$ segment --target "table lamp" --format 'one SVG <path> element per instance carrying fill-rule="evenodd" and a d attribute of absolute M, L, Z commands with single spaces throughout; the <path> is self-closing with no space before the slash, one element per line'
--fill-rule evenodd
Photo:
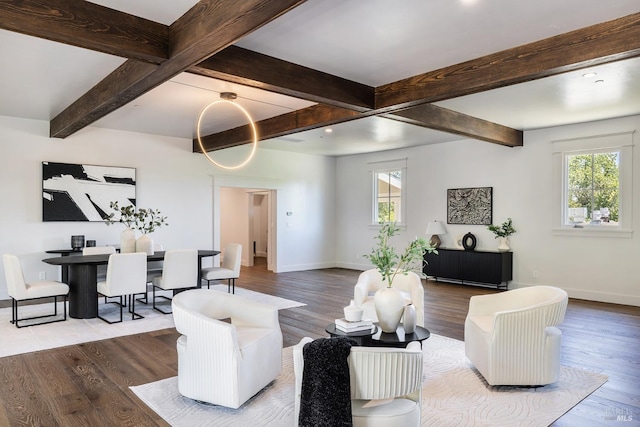
<path fill-rule="evenodd" d="M 446 234 L 446 231 L 441 223 L 437 221 L 429 222 L 426 231 L 427 235 L 431 234 L 431 237 L 428 243 L 435 248 L 439 247 L 441 243 L 439 236 L 440 235 Z"/>

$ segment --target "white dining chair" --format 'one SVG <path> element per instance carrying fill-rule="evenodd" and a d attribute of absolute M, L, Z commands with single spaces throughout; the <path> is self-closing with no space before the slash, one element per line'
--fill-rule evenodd
<path fill-rule="evenodd" d="M 206 267 L 201 270 L 201 275 L 202 279 L 207 281 L 207 286 L 209 289 L 211 281 L 220 280 L 228 280 L 228 293 L 235 293 L 235 280 L 239 278 L 241 265 L 242 244 L 231 243 L 226 245 L 222 254 L 222 261 L 220 267 Z M 233 286 L 233 292 L 230 291 Z"/>
<path fill-rule="evenodd" d="M 144 294 L 144 298 L 137 299 L 137 301 L 148 305 L 148 295 L 149 287 L 152 286 L 153 278 L 158 277 L 162 275 L 163 265 L 163 261 L 156 261 L 152 262 L 147 262 L 147 288 Z M 153 246 L 155 252 L 164 251 L 163 245 L 159 243 L 154 241 Z"/>
<path fill-rule="evenodd" d="M 54 281 L 41 281 L 25 282 L 23 271 L 18 257 L 11 254 L 3 254 L 3 261 L 8 293 L 12 301 L 12 319 L 10 323 L 14 324 L 18 328 L 29 326 L 52 323 L 67 320 L 66 302 L 69 291 L 69 286 L 65 283 Z M 19 319 L 18 310 L 18 303 L 22 301 L 27 301 L 40 299 L 45 298 L 54 298 L 54 313 L 50 315 L 35 316 Z M 58 314 L 57 307 L 57 297 L 63 297 L 64 317 L 61 319 L 45 321 L 21 326 L 18 322 L 22 322 L 35 319 L 52 319 L 57 318 Z"/>
<path fill-rule="evenodd" d="M 172 299 L 162 295 L 156 296 L 156 289 L 166 290 L 178 290 L 196 287 L 198 279 L 198 251 L 194 249 L 188 249 L 186 250 L 170 250 L 165 252 L 164 262 L 162 275 L 153 278 L 152 283 L 153 294 L 152 296 L 154 309 L 164 314 L 171 314 L 171 311 L 164 311 L 157 306 L 156 302 L 156 298 L 162 298 L 170 301 Z"/>
<path fill-rule="evenodd" d="M 88 255 L 116 254 L 116 248 L 113 246 L 96 246 L 94 247 L 84 247 L 82 250 L 82 256 Z M 97 281 L 104 281 L 106 277 L 106 266 L 102 265 L 97 265 Z"/>
<path fill-rule="evenodd" d="M 111 246 L 96 246 L 94 247 L 84 247 L 82 250 L 82 255 L 87 255 L 108 254 L 113 254 L 117 253 L 115 247 Z"/>
<path fill-rule="evenodd" d="M 126 253 L 124 254 L 113 254 L 109 256 L 106 279 L 97 283 L 97 288 L 98 294 L 108 297 L 119 297 L 119 302 L 112 302 L 120 306 L 120 317 L 119 321 L 112 321 L 105 318 L 98 313 L 98 318 L 110 324 L 123 322 L 123 308 L 125 305 L 124 297 L 130 297 L 129 310 L 132 315 L 132 320 L 143 318 L 143 316 L 135 312 L 135 295 L 140 294 L 144 294 L 146 290 L 146 267 L 147 257 L 146 253 Z"/>

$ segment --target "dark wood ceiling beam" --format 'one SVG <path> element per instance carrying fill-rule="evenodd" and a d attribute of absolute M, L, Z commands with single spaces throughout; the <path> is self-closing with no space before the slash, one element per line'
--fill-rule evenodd
<path fill-rule="evenodd" d="M 123 57 L 157 63 L 164 61 L 168 56 L 169 27 L 158 23 L 82 0 L 1 0 L 0 5 L 0 29 L 7 30 Z"/>
<path fill-rule="evenodd" d="M 390 112 L 415 105 L 440 101 L 555 75 L 569 71 L 629 58 L 640 56 L 640 13 L 631 15 L 577 30 L 440 69 L 381 86 L 376 89 L 376 107 L 379 112 Z"/>
<path fill-rule="evenodd" d="M 170 58 L 150 72 L 149 64 L 143 64 L 137 61 L 129 60 L 91 89 L 50 122 L 50 137 L 64 138 L 112 112 L 136 98 L 233 43 L 244 36 L 305 1 L 306 0 L 280 0 L 276 2 L 265 0 L 244 0 L 240 2 L 221 2 L 217 0 L 202 0 L 170 26 Z M 126 92 L 121 93 L 121 79 L 125 81 Z"/>
<path fill-rule="evenodd" d="M 515 129 L 430 104 L 425 104 L 389 114 L 383 114 L 379 116 L 390 119 L 445 132 L 511 147 L 523 146 L 523 132 Z"/>
<path fill-rule="evenodd" d="M 333 106 L 319 104 L 313 106 L 256 122 L 256 127 L 260 140 L 274 138 L 344 122 L 363 117 L 363 114 L 352 110 Z M 249 124 L 232 129 L 202 137 L 202 143 L 206 151 L 214 151 L 246 144 L 252 142 L 252 132 Z M 198 140 L 193 139 L 193 152 L 201 152 Z"/>
<path fill-rule="evenodd" d="M 359 111 L 367 111 L 374 108 L 374 88 L 369 86 L 272 57 L 236 46 L 230 46 L 188 70 L 193 73 L 239 84 L 316 102 Z"/>
<path fill-rule="evenodd" d="M 223 2 L 219 0 L 202 0 L 170 26 L 170 60 L 162 64 L 161 68 L 183 71 L 192 66 L 204 60 L 290 10 L 307 0 L 280 0 L 276 2 L 267 0 L 244 0 L 240 2 L 232 1 Z"/>
<path fill-rule="evenodd" d="M 640 13 L 574 31 L 448 67 L 405 79 L 376 88 L 376 107 L 374 114 L 395 113 L 388 118 L 434 129 L 509 146 L 522 146 L 522 132 L 435 106 L 426 104 L 528 81 L 594 65 L 598 65 L 623 59 L 640 56 Z M 215 140 L 217 134 L 209 136 L 210 140 Z"/>
<path fill-rule="evenodd" d="M 425 104 L 390 114 L 383 114 L 379 116 L 410 124 L 512 147 L 523 146 L 523 132 L 518 130 L 429 104 Z M 375 115 L 373 111 L 363 113 L 327 105 L 318 104 L 314 106 L 256 122 L 259 139 L 264 140 L 274 138 Z M 252 142 L 252 133 L 250 125 L 247 125 L 201 137 L 205 151 L 215 151 L 246 144 Z M 193 139 L 193 152 L 201 152 L 197 139 Z"/>
<path fill-rule="evenodd" d="M 50 136 L 60 138 L 66 137 L 89 125 L 119 107 L 135 99 L 140 96 L 145 84 L 157 69 L 157 65 L 134 60 L 128 60 L 84 95 L 50 121 Z"/>

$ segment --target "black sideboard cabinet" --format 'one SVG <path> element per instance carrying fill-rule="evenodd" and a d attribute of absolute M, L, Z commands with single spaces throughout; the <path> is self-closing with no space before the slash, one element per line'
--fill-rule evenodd
<path fill-rule="evenodd" d="M 513 252 L 504 252 L 465 250 L 438 248 L 439 255 L 426 253 L 424 257 L 426 263 L 422 269 L 425 275 L 443 279 L 460 281 L 460 283 L 465 284 L 493 285 L 498 289 L 508 289 L 508 281 L 512 280 Z"/>

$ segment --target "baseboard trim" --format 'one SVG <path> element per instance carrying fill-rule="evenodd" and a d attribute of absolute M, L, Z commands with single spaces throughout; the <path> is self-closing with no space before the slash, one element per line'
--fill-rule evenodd
<path fill-rule="evenodd" d="M 289 272 L 311 270 L 332 268 L 336 267 L 335 263 L 331 262 L 325 262 L 327 263 L 304 264 L 298 265 L 294 265 L 278 266 L 276 273 L 280 273 Z"/>
<path fill-rule="evenodd" d="M 556 285 L 557 286 L 565 290 L 571 298 L 590 301 L 616 304 L 632 306 L 640 306 L 640 297 L 636 296 L 585 290 L 583 289 L 576 289 L 562 286 L 561 284 Z M 533 284 L 510 282 L 509 285 L 509 289 L 529 287 L 539 285 L 537 284 Z"/>
<path fill-rule="evenodd" d="M 337 268 L 342 268 L 355 270 L 364 271 L 374 268 L 372 265 L 368 264 L 364 264 L 348 263 L 339 262 L 334 266 Z"/>

